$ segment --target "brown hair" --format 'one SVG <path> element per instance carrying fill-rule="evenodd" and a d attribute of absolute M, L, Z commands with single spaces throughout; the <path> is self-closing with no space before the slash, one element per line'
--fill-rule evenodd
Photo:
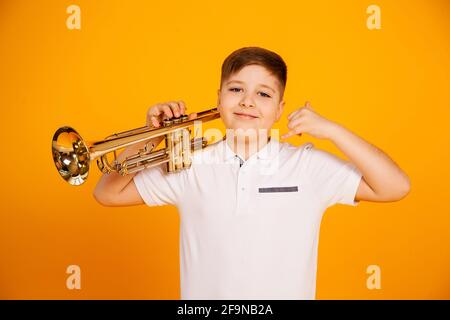
<path fill-rule="evenodd" d="M 281 56 L 276 53 L 266 49 L 258 47 L 243 47 L 231 53 L 223 62 L 221 72 L 221 82 L 220 86 L 222 87 L 223 82 L 229 78 L 230 76 L 239 71 L 246 66 L 251 65 L 259 65 L 265 68 L 280 81 L 281 89 L 280 97 L 283 97 L 287 79 L 287 66 Z"/>

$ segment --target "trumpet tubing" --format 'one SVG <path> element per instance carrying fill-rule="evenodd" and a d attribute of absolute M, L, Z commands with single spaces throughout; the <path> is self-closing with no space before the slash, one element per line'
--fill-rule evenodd
<path fill-rule="evenodd" d="M 191 132 L 190 128 L 197 121 L 211 121 L 220 117 L 217 107 L 198 113 L 196 118 L 190 119 L 185 115 L 178 118 L 164 120 L 162 127 L 157 128 L 143 127 L 111 135 L 103 140 L 91 143 L 86 143 L 73 128 L 67 126 L 59 128 L 55 133 L 52 140 L 52 154 L 55 165 L 61 177 L 71 185 L 80 185 L 85 182 L 88 176 L 91 162 L 97 158 L 97 165 L 103 173 L 117 172 L 122 175 L 135 173 L 149 167 L 160 165 L 166 163 L 167 172 L 174 172 L 189 168 L 191 164 L 193 152 L 204 148 L 209 144 L 203 137 L 191 139 Z M 116 151 L 134 144 L 140 143 L 147 141 L 144 148 L 137 153 L 128 157 L 119 163 L 117 159 Z M 155 145 L 149 146 L 149 139 L 164 136 L 165 148 L 154 151 Z M 110 153 L 114 153 L 114 160 L 111 164 L 107 158 Z"/>

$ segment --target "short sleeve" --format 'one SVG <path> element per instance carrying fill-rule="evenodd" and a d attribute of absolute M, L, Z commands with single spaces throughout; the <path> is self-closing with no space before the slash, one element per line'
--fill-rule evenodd
<path fill-rule="evenodd" d="M 320 149 L 316 149 L 313 144 L 309 144 L 304 148 L 305 156 L 305 170 L 312 186 L 325 207 L 328 207 L 338 203 L 346 205 L 356 206 L 359 202 L 355 201 L 356 193 L 361 180 L 362 175 L 353 163 L 343 160 L 332 154 Z"/>
<path fill-rule="evenodd" d="M 138 172 L 133 178 L 135 184 L 137 189 L 145 203 L 150 206 L 176 205 L 182 194 L 186 180 L 186 170 L 182 170 L 178 172 L 166 172 L 165 164 L 164 164 L 148 168 Z"/>

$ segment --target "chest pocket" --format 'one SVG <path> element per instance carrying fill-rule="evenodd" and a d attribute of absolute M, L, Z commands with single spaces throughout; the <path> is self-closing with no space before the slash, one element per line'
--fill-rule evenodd
<path fill-rule="evenodd" d="M 284 214 L 288 215 L 295 212 L 301 201 L 304 201 L 302 191 L 299 185 L 285 185 L 281 186 L 262 186 L 256 188 L 255 205 L 256 212 L 260 214 L 269 214 L 271 215 L 275 213 Z"/>
<path fill-rule="evenodd" d="M 273 193 L 292 192 L 298 192 L 298 186 L 293 186 L 289 187 L 272 187 L 258 188 L 259 193 Z"/>

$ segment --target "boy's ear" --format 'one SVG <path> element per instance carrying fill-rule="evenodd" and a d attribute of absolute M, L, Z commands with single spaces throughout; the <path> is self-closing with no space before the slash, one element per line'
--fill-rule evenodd
<path fill-rule="evenodd" d="M 221 93 L 220 87 L 217 92 L 217 107 L 221 106 L 220 105 L 220 91 Z"/>
<path fill-rule="evenodd" d="M 278 105 L 276 120 L 276 121 L 280 121 L 278 120 L 280 119 L 284 109 L 285 103 L 284 98 Z"/>

